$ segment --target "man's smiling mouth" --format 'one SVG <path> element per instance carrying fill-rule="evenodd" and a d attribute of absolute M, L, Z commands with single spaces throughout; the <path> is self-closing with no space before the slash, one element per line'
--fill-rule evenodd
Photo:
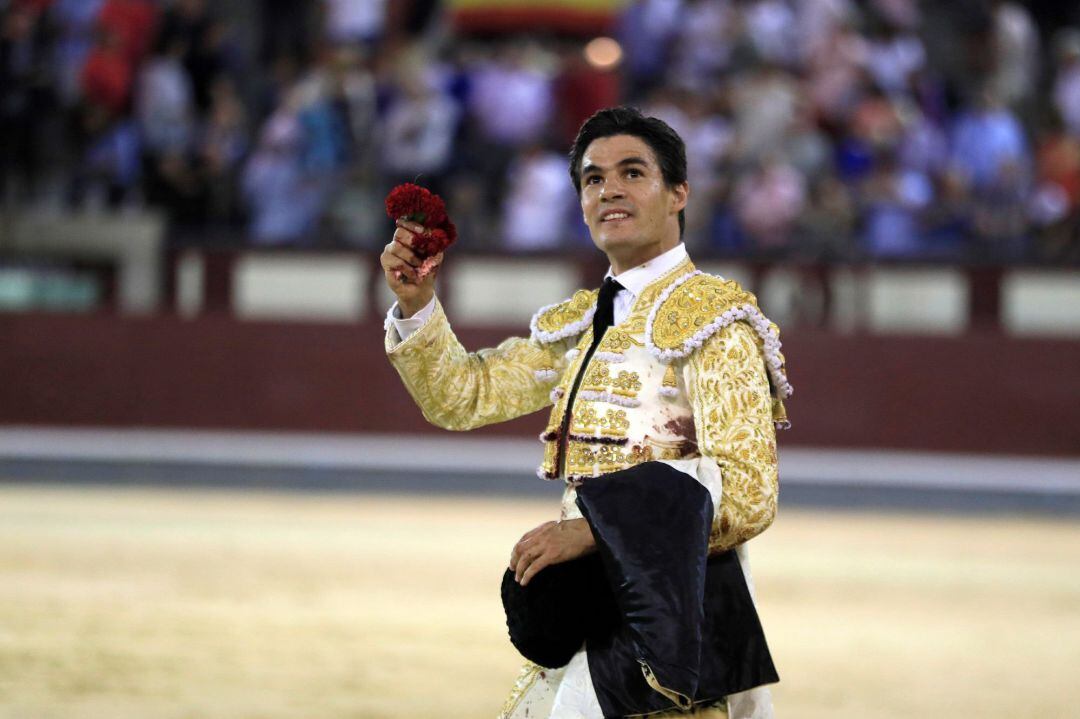
<path fill-rule="evenodd" d="M 632 216 L 628 213 L 623 211 L 606 212 L 601 218 L 601 222 L 605 222 L 629 219 Z"/>

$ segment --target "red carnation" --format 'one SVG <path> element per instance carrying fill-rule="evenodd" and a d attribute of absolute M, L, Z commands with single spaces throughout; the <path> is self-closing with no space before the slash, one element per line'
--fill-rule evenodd
<path fill-rule="evenodd" d="M 417 271 L 418 276 L 423 277 L 430 273 L 437 264 L 431 260 L 437 255 L 452 244 L 457 238 L 456 228 L 447 215 L 444 201 L 439 196 L 420 186 L 410 183 L 396 186 L 388 195 L 385 203 L 387 215 L 394 220 L 405 220 L 425 226 L 425 233 L 414 236 L 411 249 L 423 262 Z"/>
<path fill-rule="evenodd" d="M 420 186 L 411 183 L 407 183 L 395 187 L 386 198 L 386 212 L 391 219 L 415 222 L 429 228 L 436 228 L 445 225 L 448 220 L 444 202 L 441 197 Z"/>

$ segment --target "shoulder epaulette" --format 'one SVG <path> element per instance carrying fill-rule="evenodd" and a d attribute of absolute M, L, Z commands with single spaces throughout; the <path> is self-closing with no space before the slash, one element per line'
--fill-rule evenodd
<path fill-rule="evenodd" d="M 741 321 L 752 327 L 761 338 L 764 359 L 776 394 L 781 400 L 791 395 L 792 389 L 787 380 L 778 327 L 761 312 L 753 294 L 741 288 L 737 282 L 723 279 L 695 270 L 677 279 L 661 293 L 651 311 L 645 324 L 645 345 L 655 357 L 665 362 L 687 357 L 700 347 L 713 335 L 734 322 Z"/>
<path fill-rule="evenodd" d="M 533 317 L 530 324 L 532 338 L 542 343 L 551 343 L 580 334 L 590 326 L 596 308 L 597 290 L 579 290 L 569 299 L 541 308 Z"/>

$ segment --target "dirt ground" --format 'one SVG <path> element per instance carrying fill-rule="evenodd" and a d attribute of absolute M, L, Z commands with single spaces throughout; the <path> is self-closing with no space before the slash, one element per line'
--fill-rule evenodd
<path fill-rule="evenodd" d="M 555 501 L 462 498 L 0 486 L 0 717 L 7 719 L 213 719 L 494 717 L 505 698 L 520 663 L 506 637 L 497 589 L 511 546 L 521 533 L 551 516 Z M 783 510 L 775 525 L 751 545 L 760 611 L 782 680 L 773 690 L 781 719 L 953 717 L 1080 717 L 1080 523 L 1064 519 L 926 516 Z"/>

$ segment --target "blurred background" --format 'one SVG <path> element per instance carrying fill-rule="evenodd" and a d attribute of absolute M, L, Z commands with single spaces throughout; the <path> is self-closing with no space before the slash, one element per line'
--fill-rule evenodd
<path fill-rule="evenodd" d="M 740 281 L 780 327 L 795 395 L 787 404 L 794 428 L 780 435 L 782 515 L 753 549 L 763 618 L 781 672 L 780 717 L 1074 716 L 1080 697 L 1069 671 L 1080 659 L 1080 160 L 1080 6 L 1043 0 L 862 0 L 0 0 L 0 717 L 494 716 L 510 688 L 518 661 L 505 638 L 496 585 L 513 541 L 554 512 L 560 487 L 534 479 L 542 414 L 455 438 L 426 425 L 383 356 L 382 319 L 391 303 L 377 260 L 392 231 L 381 204 L 391 186 L 412 180 L 443 194 L 461 234 L 440 277 L 439 294 L 463 343 L 473 350 L 526 331 L 533 311 L 599 281 L 607 267 L 584 228 L 565 162 L 579 124 L 599 108 L 627 102 L 669 122 L 686 139 L 692 192 L 684 241 L 700 268 Z"/>

